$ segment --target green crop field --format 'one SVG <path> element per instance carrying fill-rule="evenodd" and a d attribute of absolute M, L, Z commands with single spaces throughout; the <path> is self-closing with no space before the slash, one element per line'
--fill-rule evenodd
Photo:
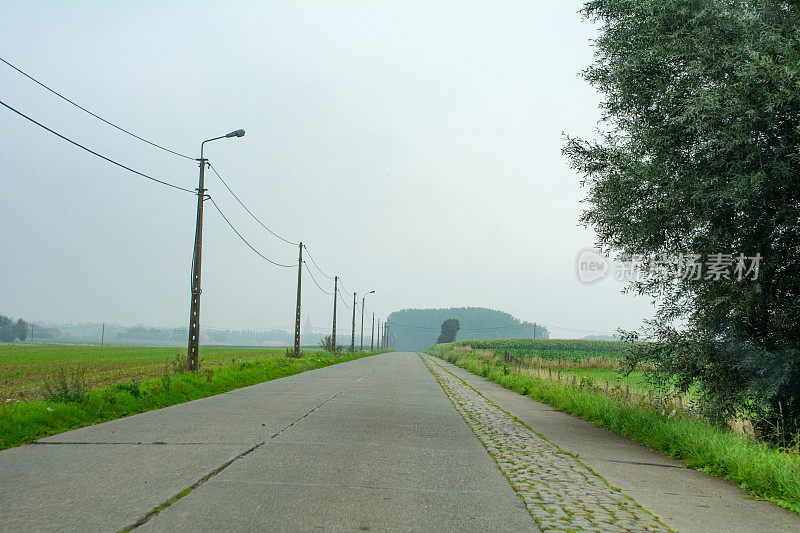
<path fill-rule="evenodd" d="M 88 346 L 7 346 L 0 346 L 0 401 L 39 399 L 43 397 L 44 382 L 58 370 L 82 373 L 90 387 L 100 387 L 121 382 L 137 382 L 163 375 L 166 367 L 178 357 L 185 357 L 186 349 L 175 347 L 110 347 Z M 225 366 L 235 362 L 284 356 L 284 349 L 214 348 L 200 348 L 200 366 Z"/>
<path fill-rule="evenodd" d="M 318 368 L 377 354 L 382 351 L 347 353 L 336 355 L 320 351 L 304 351 L 301 358 L 287 357 L 284 349 L 201 348 L 200 368 L 198 372 L 185 371 L 185 352 L 177 348 L 60 347 L 0 347 L 0 369 L 4 396 L 0 404 L 0 449 L 23 444 L 45 436 L 96 423 L 213 395 Z M 45 382 L 49 383 L 50 392 L 45 393 Z"/>
<path fill-rule="evenodd" d="M 466 340 L 453 343 L 454 349 L 464 351 L 462 358 L 475 359 L 491 355 L 502 360 L 506 353 L 533 368 L 538 368 L 569 376 L 575 375 L 578 380 L 584 377 L 591 378 L 601 386 L 608 382 L 609 387 L 620 386 L 627 386 L 636 391 L 647 392 L 650 388 L 642 371 L 635 371 L 625 375 L 620 372 L 620 363 L 630 344 L 617 341 L 612 341 L 529 339 L 505 339 L 501 340 Z"/>
<path fill-rule="evenodd" d="M 620 360 L 631 344 L 615 341 L 609 341 L 542 339 L 504 339 L 502 340 L 465 340 L 454 343 L 455 346 L 468 346 L 477 350 L 491 350 L 500 356 L 507 350 L 509 354 L 522 357 L 539 357 L 543 359 L 556 359 L 579 361 L 594 357 L 600 357 L 611 360 Z"/>

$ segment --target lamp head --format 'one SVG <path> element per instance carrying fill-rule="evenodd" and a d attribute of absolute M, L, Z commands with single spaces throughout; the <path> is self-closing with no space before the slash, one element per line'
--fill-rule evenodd
<path fill-rule="evenodd" d="M 243 137 L 245 134 L 245 130 L 241 129 L 239 129 L 229 133 L 225 136 L 226 138 L 237 137 Z"/>

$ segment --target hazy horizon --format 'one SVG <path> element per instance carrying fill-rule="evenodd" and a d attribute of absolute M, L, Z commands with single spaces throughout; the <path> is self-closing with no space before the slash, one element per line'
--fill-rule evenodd
<path fill-rule="evenodd" d="M 562 133 L 592 138 L 600 115 L 600 96 L 577 73 L 592 62 L 594 27 L 577 13 L 582 2 L 421 2 L 105 3 L 1 1 L 0 57 L 108 120 L 171 149 L 199 158 L 200 141 L 243 127 L 246 137 L 207 143 L 205 154 L 233 190 L 266 225 L 292 242 L 302 240 L 325 273 L 340 276 L 347 291 L 368 292 L 366 311 L 384 319 L 390 312 L 407 308 L 484 307 L 508 312 L 521 320 L 587 332 L 550 329 L 551 336 L 570 338 L 637 327 L 654 313 L 648 299 L 620 294 L 623 284 L 610 279 L 589 285 L 579 282 L 575 269 L 577 255 L 594 244 L 594 233 L 577 225 L 584 191 L 561 153 Z M 186 328 L 196 198 L 148 181 L 86 153 L 0 107 L 3 194 L 0 199 L 0 313 L 33 321 L 116 323 Z M 205 207 L 201 326 L 236 329 L 293 329 L 297 272 L 265 263 L 239 240 L 209 202 Z M 189 189 L 197 187 L 197 163 L 160 151 L 97 121 L 0 63 L 3 101 L 58 132 L 136 170 Z M 297 249 L 265 232 L 236 202 L 211 171 L 206 172 L 206 188 L 233 224 L 261 253 L 280 263 L 297 262 Z M 302 324 L 309 315 L 316 330 L 331 324 L 331 297 L 320 292 L 304 270 Z M 348 330 L 352 312 L 339 302 L 338 322 Z M 330 291 L 333 284 L 308 263 L 317 281 Z"/>

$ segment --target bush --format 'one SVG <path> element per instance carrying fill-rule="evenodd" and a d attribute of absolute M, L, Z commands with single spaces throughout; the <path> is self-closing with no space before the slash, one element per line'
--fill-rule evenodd
<path fill-rule="evenodd" d="M 43 382 L 43 395 L 46 401 L 55 402 L 85 402 L 89 389 L 84 370 L 77 368 L 68 368 L 63 364 L 58 366 L 49 374 L 45 378 Z"/>
<path fill-rule="evenodd" d="M 341 350 L 341 346 L 334 346 L 331 335 L 325 335 L 320 341 L 319 346 L 324 350 L 332 354 L 338 354 Z"/>

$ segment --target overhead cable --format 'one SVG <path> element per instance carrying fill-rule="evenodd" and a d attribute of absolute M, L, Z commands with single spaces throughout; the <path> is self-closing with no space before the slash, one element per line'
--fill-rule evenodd
<path fill-rule="evenodd" d="M 212 203 L 219 213 L 229 226 L 250 249 L 259 256 L 266 261 L 274 265 L 279 267 L 290 268 L 297 266 L 296 264 L 284 264 L 278 263 L 268 258 L 261 253 L 252 246 L 241 234 L 233 225 L 230 221 L 221 210 L 214 200 L 209 197 L 208 199 Z"/>
<path fill-rule="evenodd" d="M 0 104 L 22 117 L 53 134 L 70 143 L 96 156 L 133 173 L 150 180 L 172 188 L 195 194 L 195 191 L 176 185 L 170 183 L 153 177 L 133 169 L 110 158 L 92 150 L 65 136 L 55 131 L 12 107 L 4 102 L 0 101 Z"/>
<path fill-rule="evenodd" d="M 129 131 L 111 122 L 96 114 L 59 93 L 20 69 L 5 59 L 0 56 L 1 61 L 10 67 L 42 87 L 76 107 L 105 123 L 135 138 L 155 147 L 183 158 L 194 160 L 195 158 L 170 149 L 148 140 Z"/>
<path fill-rule="evenodd" d="M 268 227 L 257 217 L 252 212 L 240 199 L 232 190 L 221 176 L 213 165 L 209 163 L 209 166 L 229 192 L 248 213 L 258 223 L 271 234 L 277 238 L 288 244 L 296 246 L 300 244 L 297 242 L 293 242 L 281 236 Z"/>

